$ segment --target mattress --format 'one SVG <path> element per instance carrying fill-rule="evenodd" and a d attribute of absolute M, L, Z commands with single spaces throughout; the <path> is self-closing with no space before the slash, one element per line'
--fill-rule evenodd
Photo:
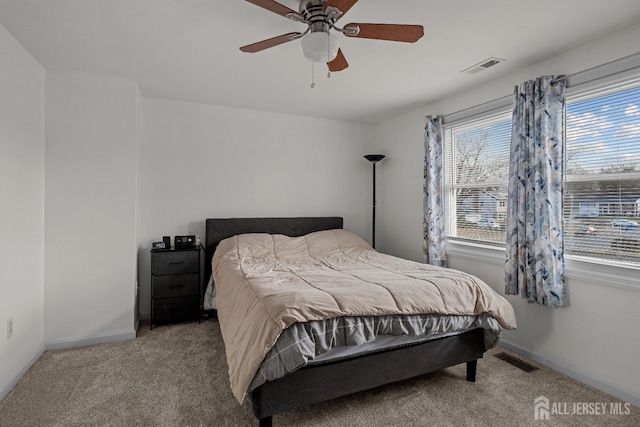
<path fill-rule="evenodd" d="M 268 381 L 280 378 L 305 366 L 334 362 L 376 352 L 425 342 L 431 340 L 460 334 L 470 330 L 481 328 L 484 332 L 485 351 L 494 347 L 500 339 L 501 329 L 497 321 L 486 313 L 476 316 L 465 316 L 429 315 L 397 315 L 358 317 L 343 317 L 295 324 L 283 331 L 273 348 L 267 353 L 249 387 L 249 392 Z"/>

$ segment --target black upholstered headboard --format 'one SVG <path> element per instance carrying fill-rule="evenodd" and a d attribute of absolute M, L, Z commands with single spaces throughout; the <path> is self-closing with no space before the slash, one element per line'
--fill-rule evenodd
<path fill-rule="evenodd" d="M 312 232 L 333 229 L 343 229 L 343 217 L 297 217 L 295 218 L 240 218 L 206 219 L 205 258 L 205 280 L 208 280 L 211 274 L 211 261 L 214 253 L 220 241 L 238 234 L 255 233 L 281 234 L 293 237 L 301 236 Z"/>

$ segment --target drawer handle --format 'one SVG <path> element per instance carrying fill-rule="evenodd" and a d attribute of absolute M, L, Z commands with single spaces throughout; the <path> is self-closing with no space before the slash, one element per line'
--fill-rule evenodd
<path fill-rule="evenodd" d="M 172 265 L 176 265 L 183 264 L 186 262 L 184 261 L 181 261 L 177 262 L 171 262 L 168 264 Z"/>
<path fill-rule="evenodd" d="M 170 306 L 166 306 L 166 305 L 162 307 L 166 310 L 166 311 L 174 313 L 184 311 L 184 308 L 178 307 L 178 308 Z"/>
<path fill-rule="evenodd" d="M 179 288 L 181 288 L 185 286 L 182 284 L 178 284 L 180 285 L 172 285 L 168 286 L 172 289 Z"/>

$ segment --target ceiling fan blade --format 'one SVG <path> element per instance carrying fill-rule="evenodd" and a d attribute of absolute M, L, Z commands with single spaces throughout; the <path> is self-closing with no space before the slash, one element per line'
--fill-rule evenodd
<path fill-rule="evenodd" d="M 331 72 L 336 72 L 341 71 L 345 69 L 349 66 L 347 61 L 343 54 L 341 49 L 339 49 L 336 58 L 332 61 L 328 63 L 327 62 L 328 67 Z"/>
<path fill-rule="evenodd" d="M 324 10 L 325 14 L 329 8 L 333 8 L 337 9 L 342 13 L 338 17 L 338 19 L 346 14 L 349 10 L 359 0 L 328 0 L 324 6 Z"/>
<path fill-rule="evenodd" d="M 294 32 L 285 34 L 275 37 L 241 47 L 240 50 L 247 53 L 255 53 L 299 38 L 303 34 L 298 32 Z"/>
<path fill-rule="evenodd" d="M 287 15 L 292 14 L 302 19 L 301 15 L 297 12 L 275 1 L 271 0 L 246 0 L 248 2 L 280 15 L 287 18 Z"/>
<path fill-rule="evenodd" d="M 344 35 L 351 37 L 373 39 L 413 43 L 420 39 L 424 34 L 423 26 L 419 25 L 382 24 L 352 23 L 343 26 L 346 31 Z M 349 30 L 356 27 L 360 28 L 359 31 L 356 35 L 349 34 Z"/>

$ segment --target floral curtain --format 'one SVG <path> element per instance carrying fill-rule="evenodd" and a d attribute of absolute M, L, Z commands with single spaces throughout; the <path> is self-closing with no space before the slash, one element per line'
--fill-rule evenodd
<path fill-rule="evenodd" d="M 545 76 L 532 81 L 528 81 L 515 87 L 512 126 L 507 212 L 506 247 L 506 294 L 519 296 L 533 302 L 551 307 L 558 307 L 566 305 L 564 281 L 563 196 L 563 155 L 564 141 L 565 79 Z"/>
<path fill-rule="evenodd" d="M 441 117 L 426 116 L 424 147 L 425 151 L 424 168 L 424 182 L 423 186 L 424 196 L 424 213 L 423 226 L 425 259 L 428 264 L 440 266 L 446 266 L 445 244 L 442 189 L 442 158 L 443 136 Z"/>

